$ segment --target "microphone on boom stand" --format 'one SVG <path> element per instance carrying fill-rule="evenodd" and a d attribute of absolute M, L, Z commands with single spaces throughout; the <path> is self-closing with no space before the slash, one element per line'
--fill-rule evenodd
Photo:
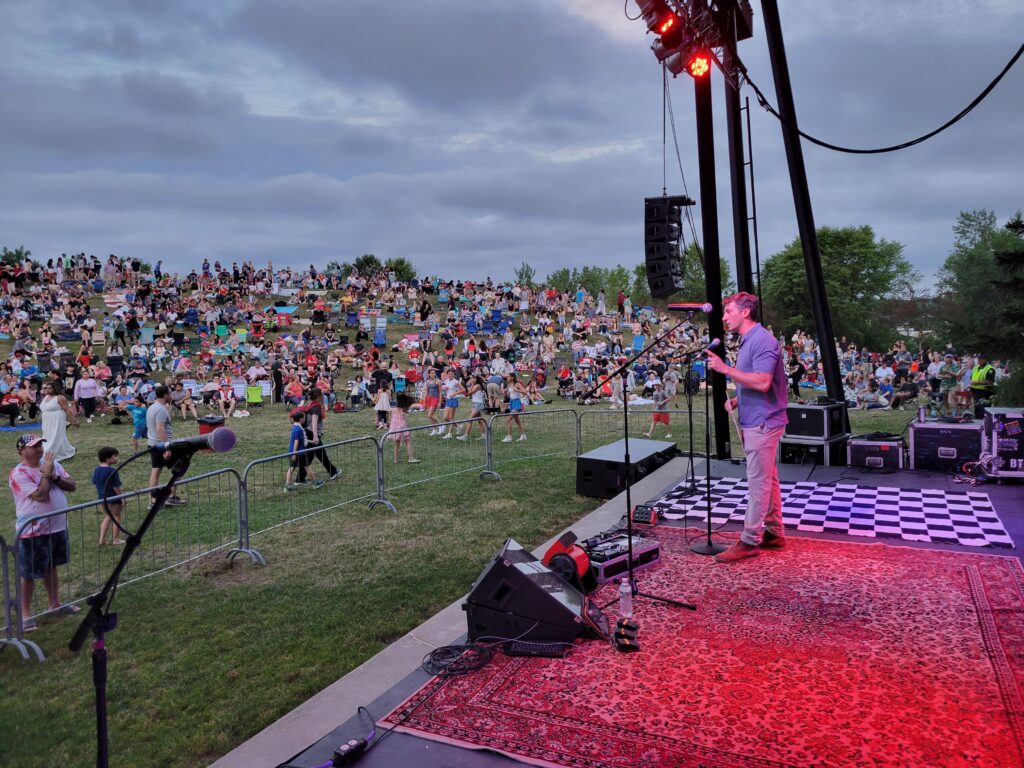
<path fill-rule="evenodd" d="M 681 302 L 667 303 L 667 310 L 671 312 L 680 312 L 699 313 L 709 314 L 713 311 L 713 307 L 711 303 Z"/>

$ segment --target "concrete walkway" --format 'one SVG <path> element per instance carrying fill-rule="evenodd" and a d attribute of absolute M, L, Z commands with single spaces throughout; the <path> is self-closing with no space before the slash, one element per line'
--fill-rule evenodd
<path fill-rule="evenodd" d="M 424 655 L 433 648 L 454 643 L 466 632 L 466 619 L 461 607 L 464 596 L 319 693 L 214 763 L 211 768 L 249 768 L 278 765 L 317 741 L 356 714 L 357 707 L 372 702 L 397 684 L 419 666 Z M 674 459 L 632 487 L 631 496 L 634 505 L 656 498 L 677 484 L 689 470 L 689 459 L 682 457 Z M 604 504 L 571 527 L 580 539 L 588 538 L 616 525 L 626 511 L 625 492 Z M 535 550 L 534 554 L 539 558 L 564 530 Z M 694 468 L 699 479 L 704 473 L 703 460 L 698 459 Z"/>

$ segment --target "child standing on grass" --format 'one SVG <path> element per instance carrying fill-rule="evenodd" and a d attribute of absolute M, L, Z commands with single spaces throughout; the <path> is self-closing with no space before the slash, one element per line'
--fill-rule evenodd
<path fill-rule="evenodd" d="M 97 489 L 98 499 L 102 501 L 122 494 L 122 482 L 115 468 L 119 459 L 118 449 L 111 447 L 103 447 L 98 450 L 98 466 L 93 470 L 92 483 Z M 112 519 L 119 527 L 123 508 L 123 501 L 109 501 L 98 507 L 98 514 L 104 515 L 100 525 L 98 546 L 104 546 L 108 537 L 110 545 L 122 545 L 126 542 L 118 536 L 118 528 L 111 525 Z"/>
<path fill-rule="evenodd" d="M 671 430 L 668 408 L 669 395 L 665 390 L 664 385 L 659 381 L 654 384 L 654 391 L 652 395 L 654 406 L 652 413 L 652 420 L 648 431 L 644 433 L 644 437 L 651 438 L 656 427 L 659 423 L 664 424 L 667 430 Z M 667 438 L 671 437 L 671 432 L 667 431 L 665 436 Z"/>
<path fill-rule="evenodd" d="M 390 422 L 387 437 L 394 441 L 394 462 L 398 463 L 399 446 L 401 442 L 405 444 L 409 464 L 419 463 L 420 460 L 414 457 L 411 441 L 411 435 L 408 429 L 406 416 L 411 403 L 409 396 L 405 393 L 400 393 L 396 399 L 396 405 L 390 411 Z"/>
<path fill-rule="evenodd" d="M 132 415 L 133 429 L 132 442 L 133 452 L 137 453 L 139 449 L 139 439 L 147 439 L 148 433 L 146 418 L 147 408 L 144 402 L 142 395 L 137 395 L 132 403 L 124 408 Z"/>
<path fill-rule="evenodd" d="M 291 491 L 298 490 L 299 486 L 304 486 L 309 484 L 318 485 L 314 480 L 311 468 L 308 461 L 309 455 L 301 452 L 306 448 L 306 434 L 303 425 L 305 418 L 305 414 L 302 410 L 296 409 L 291 414 L 292 425 L 289 440 L 288 451 L 290 455 L 289 466 L 286 476 L 285 491 Z M 297 471 L 298 479 L 297 483 L 292 483 Z M 307 480 L 302 480 L 304 473 L 304 469 Z M 322 481 L 318 484 L 322 485 Z"/>
<path fill-rule="evenodd" d="M 379 430 L 388 428 L 389 424 L 389 412 L 392 411 L 389 387 L 387 383 L 382 381 L 379 386 L 375 399 L 376 428 Z"/>

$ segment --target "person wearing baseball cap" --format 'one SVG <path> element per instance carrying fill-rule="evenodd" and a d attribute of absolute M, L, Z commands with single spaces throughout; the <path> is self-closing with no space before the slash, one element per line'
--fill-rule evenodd
<path fill-rule="evenodd" d="M 61 613 L 76 613 L 81 609 L 76 605 L 61 605 L 59 592 L 58 567 L 68 562 L 69 552 L 66 514 L 38 517 L 67 507 L 66 493 L 76 490 L 75 482 L 49 451 L 45 451 L 45 439 L 38 434 L 29 433 L 19 437 L 16 446 L 21 460 L 9 473 L 9 485 L 15 501 L 17 527 L 19 531 L 17 560 L 20 582 L 22 627 L 25 632 L 36 628 L 35 619 L 29 619 L 35 580 L 42 579 L 47 595 L 49 610 Z"/>

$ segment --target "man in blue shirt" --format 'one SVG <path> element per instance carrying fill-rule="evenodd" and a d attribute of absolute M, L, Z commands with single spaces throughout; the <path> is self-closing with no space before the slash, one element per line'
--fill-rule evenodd
<path fill-rule="evenodd" d="M 715 557 L 717 562 L 726 563 L 757 556 L 760 548 L 782 548 L 785 544 L 781 497 L 776 458 L 778 445 L 787 423 L 787 380 L 781 348 L 773 335 L 754 319 L 758 313 L 758 299 L 745 291 L 724 298 L 723 320 L 727 330 L 738 333 L 741 337 L 736 367 L 730 366 L 712 351 L 707 353 L 709 368 L 730 377 L 736 385 L 738 395 L 727 402 L 726 407 L 730 412 L 738 409 L 742 445 L 746 456 L 749 494 L 744 526 L 740 541 Z"/>

